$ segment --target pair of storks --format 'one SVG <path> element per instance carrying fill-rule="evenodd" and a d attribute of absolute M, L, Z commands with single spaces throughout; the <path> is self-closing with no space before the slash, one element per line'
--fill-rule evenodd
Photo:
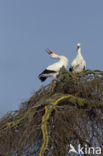
<path fill-rule="evenodd" d="M 58 59 L 60 60 L 58 62 L 53 64 L 49 66 L 39 75 L 39 79 L 43 82 L 44 81 L 49 77 L 53 77 L 56 78 L 59 73 L 59 71 L 64 65 L 65 69 L 68 65 L 68 59 L 64 56 L 57 55 L 53 52 L 48 49 L 47 48 L 47 53 L 49 54 L 51 58 Z M 79 42 L 77 45 L 77 55 L 75 59 L 73 60 L 69 69 L 70 72 L 76 73 L 83 72 L 81 71 L 85 70 L 86 66 L 86 63 L 81 53 L 81 46 Z"/>

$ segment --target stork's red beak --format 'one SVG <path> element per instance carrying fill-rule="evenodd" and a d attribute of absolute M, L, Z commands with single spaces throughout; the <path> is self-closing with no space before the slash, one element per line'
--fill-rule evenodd
<path fill-rule="evenodd" d="M 50 55 L 54 53 L 51 51 L 52 50 L 47 49 L 46 48 L 46 52 Z"/>

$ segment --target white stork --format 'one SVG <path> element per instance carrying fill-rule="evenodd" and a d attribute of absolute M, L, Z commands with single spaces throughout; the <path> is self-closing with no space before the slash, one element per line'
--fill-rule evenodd
<path fill-rule="evenodd" d="M 65 69 L 68 65 L 68 59 L 64 56 L 57 55 L 53 52 L 48 49 L 46 50 L 48 54 L 49 54 L 51 58 L 58 59 L 59 59 L 59 61 L 49 66 L 40 74 L 39 74 L 38 78 L 39 76 L 39 78 L 42 82 L 46 80 L 48 77 L 52 77 L 56 78 L 56 77 L 59 73 L 59 71 L 64 65 Z"/>
<path fill-rule="evenodd" d="M 82 54 L 81 53 L 81 46 L 79 42 L 77 45 L 77 53 L 78 53 L 76 58 L 73 60 L 69 69 L 69 71 L 76 73 L 82 72 L 84 69 L 85 71 L 86 65 L 85 59 L 84 61 Z"/>

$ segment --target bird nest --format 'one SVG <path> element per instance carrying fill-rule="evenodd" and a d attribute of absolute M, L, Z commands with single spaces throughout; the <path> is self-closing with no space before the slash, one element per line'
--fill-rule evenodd
<path fill-rule="evenodd" d="M 63 68 L 62 68 L 59 75 L 57 80 L 53 80 L 48 86 L 42 87 L 39 91 L 35 92 L 33 96 L 27 101 L 21 104 L 20 109 L 16 111 L 13 111 L 7 114 L 1 119 L 0 124 L 0 155 L 3 156 L 55 156 L 75 156 L 75 154 L 73 153 L 68 154 L 70 147 L 71 143 L 75 148 L 79 143 L 82 146 L 95 147 L 100 146 L 99 147 L 103 148 L 103 87 L 103 72 L 96 70 L 94 71 L 88 70 L 78 74 L 74 74 L 70 72 L 68 72 Z"/>

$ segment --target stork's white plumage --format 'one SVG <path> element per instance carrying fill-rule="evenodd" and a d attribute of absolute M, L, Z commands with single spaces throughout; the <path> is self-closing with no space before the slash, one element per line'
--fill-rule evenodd
<path fill-rule="evenodd" d="M 68 59 L 64 56 L 57 55 L 53 52 L 48 49 L 47 50 L 48 55 L 49 54 L 51 58 L 58 59 L 59 59 L 59 61 L 49 66 L 39 75 L 39 79 L 43 82 L 44 81 L 49 77 L 53 77 L 56 78 L 56 77 L 59 73 L 59 71 L 64 65 L 65 69 L 68 65 Z"/>
<path fill-rule="evenodd" d="M 83 69 L 84 71 L 86 67 L 86 63 L 81 53 L 81 46 L 79 42 L 77 45 L 77 53 L 78 53 L 76 58 L 73 60 L 69 69 L 69 71 L 71 71 L 75 73 L 78 73 L 83 71 Z"/>

